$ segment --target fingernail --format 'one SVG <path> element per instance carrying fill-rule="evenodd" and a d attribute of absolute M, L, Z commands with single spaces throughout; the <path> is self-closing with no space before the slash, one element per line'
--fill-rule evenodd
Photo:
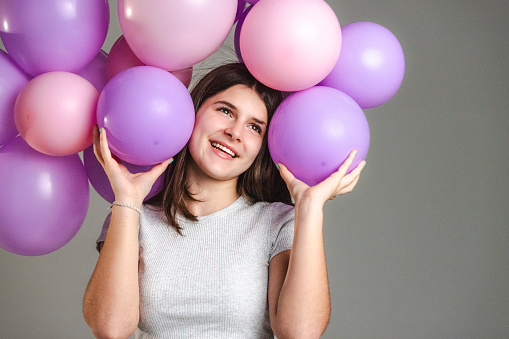
<path fill-rule="evenodd" d="M 278 169 L 280 169 L 278 164 L 275 165 L 278 171 L 280 170 Z"/>
<path fill-rule="evenodd" d="M 102 131 L 102 128 L 99 128 L 99 133 L 103 132 Z"/>
<path fill-rule="evenodd" d="M 173 159 L 171 159 L 169 163 L 170 164 L 175 160 Z"/>

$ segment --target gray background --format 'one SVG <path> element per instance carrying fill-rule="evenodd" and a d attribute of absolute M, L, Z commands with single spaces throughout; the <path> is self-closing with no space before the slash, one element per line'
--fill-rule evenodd
<path fill-rule="evenodd" d="M 393 99 L 380 107 L 365 111 L 371 130 L 371 145 L 366 168 L 354 193 L 337 199 L 326 206 L 325 238 L 333 308 L 331 322 L 323 338 L 509 338 L 509 190 L 507 149 L 509 142 L 508 56 L 509 4 L 506 0 L 467 1 L 449 0 L 392 0 L 380 1 L 328 0 L 342 24 L 359 21 L 371 21 L 385 26 L 397 36 L 405 52 L 406 72 L 402 87 Z M 92 190 L 90 209 L 86 221 L 75 238 L 60 250 L 42 257 L 21 257 L 0 249 L 0 338 L 92 338 L 91 333 L 81 314 L 82 295 L 97 259 L 94 243 L 106 213 L 107 204 Z M 116 15 L 115 1 L 110 0 L 112 19 L 104 50 L 108 51 L 121 33 Z M 231 36 L 226 44 L 229 48 L 218 54 L 231 56 L 232 44 Z"/>

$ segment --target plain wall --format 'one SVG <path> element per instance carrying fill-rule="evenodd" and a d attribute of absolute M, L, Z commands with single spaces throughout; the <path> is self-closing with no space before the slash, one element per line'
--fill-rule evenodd
<path fill-rule="evenodd" d="M 368 338 L 509 338 L 509 191 L 507 150 L 509 145 L 509 68 L 507 64 L 509 20 L 509 3 L 505 0 L 482 1 L 394 0 L 380 1 L 328 0 L 342 24 L 367 20 L 383 25 L 397 36 L 405 52 L 406 72 L 402 86 L 393 99 L 384 105 L 365 111 L 371 130 L 371 145 L 363 175 L 354 192 L 328 203 L 325 209 L 325 241 L 333 309 L 330 324 L 323 338 L 363 339 Z M 89 212 L 80 232 L 65 246 L 56 252 L 40 257 L 22 257 L 0 249 L 0 338 L 93 338 L 82 316 L 82 296 L 98 256 L 94 246 L 109 205 L 92 190 Z M 121 33 L 116 15 L 116 1 L 110 0 L 111 24 L 103 50 L 108 51 Z M 230 55 L 233 48 L 231 36 L 226 42 Z"/>

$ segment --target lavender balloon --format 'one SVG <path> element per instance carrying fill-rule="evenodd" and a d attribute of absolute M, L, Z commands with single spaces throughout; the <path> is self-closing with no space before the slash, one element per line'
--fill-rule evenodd
<path fill-rule="evenodd" d="M 24 71 L 34 76 L 51 71 L 60 71 L 77 72 L 91 62 L 100 50 L 105 40 L 109 23 L 109 10 L 108 1 L 102 0 L 1 0 L 0 17 L 1 21 L 0 36 L 8 53 Z"/>
<path fill-rule="evenodd" d="M 115 200 L 115 196 L 108 178 L 103 168 L 95 156 L 92 145 L 83 151 L 83 160 L 87 175 L 91 184 L 97 193 L 105 200 L 111 203 Z M 161 191 L 164 186 L 164 174 L 162 174 L 155 182 L 150 192 L 144 200 L 147 200 Z M 135 165 L 122 161 L 122 162 L 131 173 L 148 172 L 153 166 L 141 166 Z"/>
<path fill-rule="evenodd" d="M 113 153 L 126 162 L 136 165 L 153 165 L 164 161 L 174 156 L 185 146 L 191 135 L 193 129 L 195 116 L 193 102 L 187 89 L 177 77 L 162 69 L 150 66 L 138 66 L 126 70 L 118 74 L 107 83 L 100 95 L 97 108 L 97 121 L 99 126 L 106 129 L 109 146 Z"/>
<path fill-rule="evenodd" d="M 14 119 L 14 104 L 19 93 L 26 85 L 31 78 L 23 72 L 5 52 L 0 50 L 0 146 L 2 145 L 10 139 L 14 138 L 18 133 Z"/>
<path fill-rule="evenodd" d="M 268 143 L 271 156 L 274 162 L 284 164 L 294 175 L 298 179 L 311 186 L 318 184 L 338 169 L 352 151 L 357 149 L 358 153 L 349 169 L 349 172 L 365 159 L 369 149 L 370 137 L 368 122 L 361 108 L 347 95 L 338 90 L 322 86 L 316 86 L 305 90 L 294 93 L 285 99 L 276 111 L 269 126 Z"/>
<path fill-rule="evenodd" d="M 342 42 L 341 53 L 335 66 L 331 72 L 319 85 L 332 87 L 340 90 L 352 97 L 363 109 L 373 108 L 386 102 L 393 97 L 400 87 L 403 80 L 405 69 L 405 61 L 402 48 L 396 37 L 386 28 L 375 23 L 367 22 L 355 22 L 342 27 Z"/>
<path fill-rule="evenodd" d="M 79 230 L 85 219 L 87 213 L 89 201 L 89 187 L 85 169 L 78 155 L 56 157 L 43 154 L 34 150 L 20 137 L 16 137 L 0 148 L 0 247 L 12 253 L 28 256 L 37 256 L 47 254 L 60 248 L 69 242 Z"/>

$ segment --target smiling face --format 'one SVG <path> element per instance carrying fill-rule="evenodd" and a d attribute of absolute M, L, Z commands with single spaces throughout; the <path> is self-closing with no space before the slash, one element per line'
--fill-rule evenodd
<path fill-rule="evenodd" d="M 251 165 L 259 153 L 267 127 L 268 116 L 264 102 L 254 90 L 244 85 L 236 85 L 207 99 L 197 111 L 194 129 L 189 142 L 189 151 L 194 161 L 189 168 L 189 174 L 195 181 L 204 178 L 224 181 L 229 180 L 236 181 L 239 175 L 246 171 Z"/>

